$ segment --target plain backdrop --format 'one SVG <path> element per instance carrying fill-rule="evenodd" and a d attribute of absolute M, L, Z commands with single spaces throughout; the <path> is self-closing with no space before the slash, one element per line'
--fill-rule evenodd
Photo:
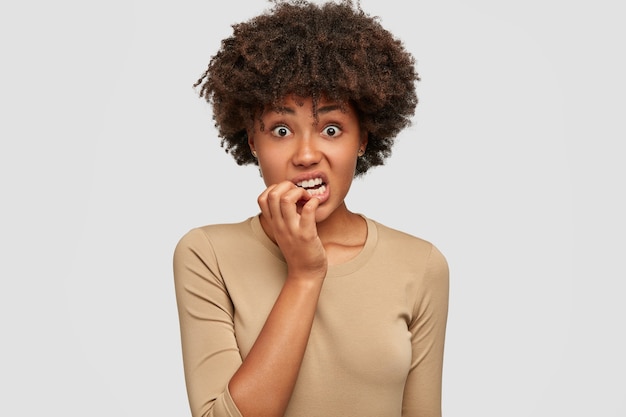
<path fill-rule="evenodd" d="M 618 0 L 424 1 L 362 0 L 362 7 L 398 36 L 417 59 L 420 101 L 413 126 L 399 136 L 390 161 L 355 182 L 346 202 L 353 211 L 434 242 L 448 258 L 452 275 L 444 376 L 444 416 L 449 417 L 481 417 L 626 416 L 624 265 L 626 222 L 624 150 L 626 102 L 625 27 Z M 264 186 L 255 167 L 240 167 L 220 148 L 208 107 L 191 87 L 235 22 L 248 19 L 269 6 L 264 0 L 198 1 L 123 0 L 34 2 L 0 4 L 0 213 L 0 416 L 190 416 L 184 384 L 171 263 L 175 242 L 190 228 L 210 223 L 239 221 L 257 213 L 256 197 Z"/>

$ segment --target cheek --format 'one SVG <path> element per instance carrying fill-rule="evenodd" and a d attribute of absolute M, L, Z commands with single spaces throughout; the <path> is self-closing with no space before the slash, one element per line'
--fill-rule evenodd
<path fill-rule="evenodd" d="M 357 151 L 353 152 L 350 152 L 345 155 L 342 164 L 342 170 L 346 172 L 346 175 L 350 174 L 353 176 L 356 169 L 357 161 L 358 159 L 356 153 Z"/>
<path fill-rule="evenodd" d="M 356 158 L 347 158 L 342 160 L 340 164 L 336 165 L 337 169 L 336 172 L 337 178 L 341 178 L 342 188 L 347 191 L 350 188 L 353 181 L 356 168 Z"/>
<path fill-rule="evenodd" d="M 266 156 L 258 158 L 259 170 L 262 177 L 267 186 L 275 183 L 281 180 L 277 179 L 282 176 L 277 167 L 279 166 L 274 154 L 274 157 L 268 157 Z"/>

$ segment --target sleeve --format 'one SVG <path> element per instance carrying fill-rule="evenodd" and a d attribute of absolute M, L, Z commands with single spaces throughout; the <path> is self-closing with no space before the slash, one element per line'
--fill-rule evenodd
<path fill-rule="evenodd" d="M 418 289 L 419 293 L 410 326 L 412 349 L 412 361 L 404 392 L 402 417 L 441 417 L 443 354 L 448 311 L 449 283 L 449 271 L 446 259 L 434 245 L 431 250 L 421 284 Z"/>
<path fill-rule="evenodd" d="M 211 243 L 205 231 L 197 227 L 182 237 L 175 248 L 173 260 L 173 268 L 176 298 L 179 318 L 185 379 L 192 417 L 242 417 L 228 391 L 228 382 L 242 362 L 234 332 L 234 308 L 224 282 L 220 274 L 218 263 Z"/>

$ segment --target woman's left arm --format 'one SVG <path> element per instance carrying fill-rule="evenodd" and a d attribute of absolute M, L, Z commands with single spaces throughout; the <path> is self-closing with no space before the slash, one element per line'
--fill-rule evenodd
<path fill-rule="evenodd" d="M 448 311 L 449 281 L 449 271 L 446 259 L 437 248 L 433 245 L 419 290 L 420 295 L 415 307 L 409 329 L 411 333 L 412 353 L 411 365 L 404 392 L 402 417 L 441 417 L 442 379 L 444 345 Z"/>

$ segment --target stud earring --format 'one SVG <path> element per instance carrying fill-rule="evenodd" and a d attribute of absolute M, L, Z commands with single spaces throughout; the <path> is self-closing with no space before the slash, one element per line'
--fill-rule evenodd
<path fill-rule="evenodd" d="M 251 152 L 254 158 L 257 158 L 257 152 L 255 150 L 251 150 Z"/>
<path fill-rule="evenodd" d="M 365 151 L 363 149 L 359 149 L 358 154 L 359 157 L 364 155 Z"/>

